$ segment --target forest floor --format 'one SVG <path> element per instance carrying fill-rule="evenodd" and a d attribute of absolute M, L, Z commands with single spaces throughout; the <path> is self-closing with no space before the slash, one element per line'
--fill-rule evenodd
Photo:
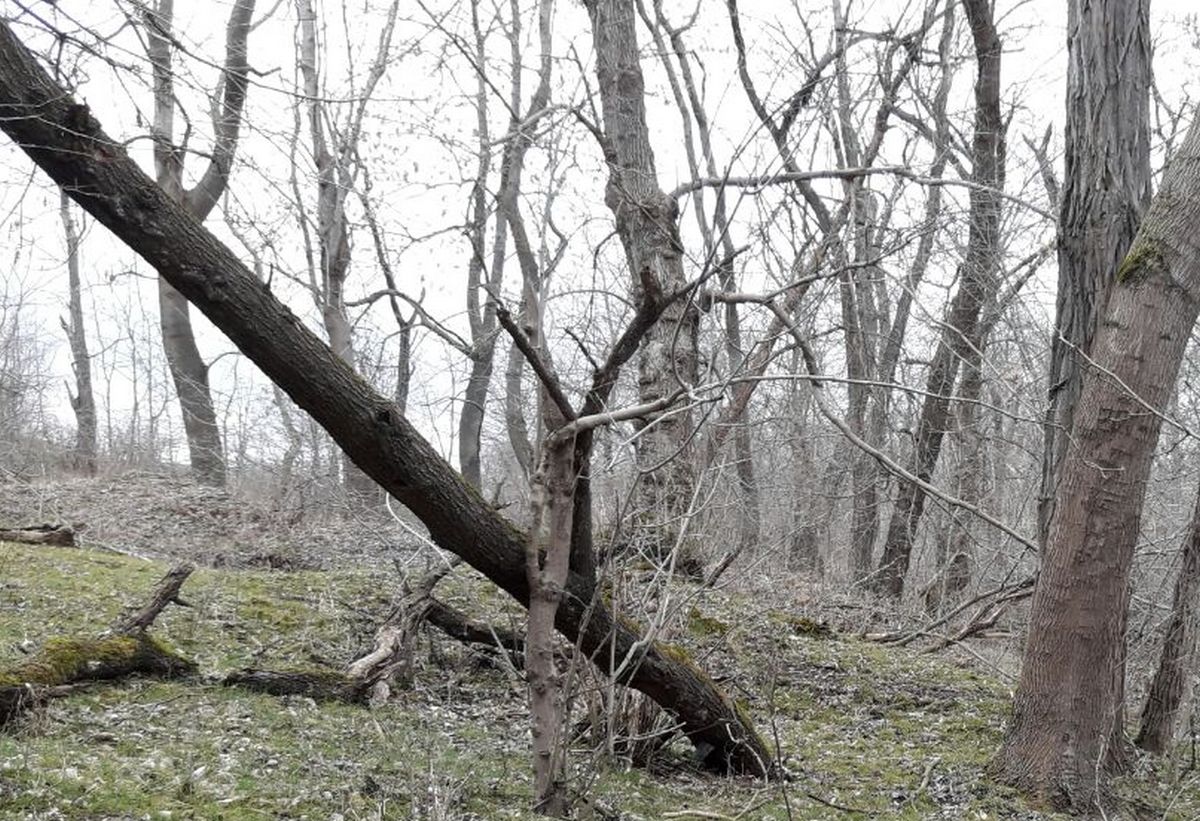
<path fill-rule="evenodd" d="M 267 555 L 305 555 L 305 564 L 231 562 L 229 552 L 252 557 L 263 543 L 222 546 L 194 543 L 191 557 L 211 560 L 188 580 L 183 593 L 191 608 L 168 607 L 153 632 L 200 665 L 200 676 L 174 681 L 138 679 L 92 685 L 46 706 L 0 733 L 0 819 L 513 819 L 532 818 L 525 691 L 521 675 L 431 631 L 421 646 L 413 684 L 379 709 L 256 694 L 220 685 L 223 674 L 246 666 L 274 668 L 339 667 L 364 652 L 400 581 L 384 547 L 359 540 L 332 560 L 286 547 L 277 532 Z M 773 784 L 707 775 L 693 767 L 687 744 L 677 741 L 658 753 L 648 768 L 637 768 L 581 737 L 572 752 L 573 788 L 584 794 L 576 817 L 591 819 L 811 819 L 842 818 L 1051 819 L 985 778 L 985 765 L 1000 743 L 1009 703 L 1008 685 L 968 655 L 929 654 L 872 643 L 845 632 L 814 629 L 820 607 L 797 591 L 768 597 L 762 590 L 681 590 L 678 640 L 747 707 L 795 778 Z M 169 513 L 193 527 L 178 526 L 156 552 L 152 533 L 140 534 L 137 516 L 110 517 L 139 549 L 132 555 L 88 547 L 50 548 L 0 543 L 0 670 L 57 636 L 95 635 L 144 598 L 177 555 L 208 528 L 221 504 Z M 1113 817 L 1200 819 L 1200 777 L 1185 760 L 1143 763 L 1117 786 L 1122 805 Z M 438 587 L 438 596 L 494 624 L 520 626 L 521 610 L 475 573 L 460 568 Z M 10 487 L 0 490 L 0 525 L 28 524 L 27 495 Z M 111 511 L 140 505 L 115 482 L 107 507 Z M 584 677 L 577 714 L 601 686 Z M 60 500 L 85 493 L 38 490 Z M 310 537 L 313 530 L 298 525 L 292 537 Z M 111 532 L 96 543 L 116 547 Z M 377 561 L 346 561 L 365 552 Z"/>

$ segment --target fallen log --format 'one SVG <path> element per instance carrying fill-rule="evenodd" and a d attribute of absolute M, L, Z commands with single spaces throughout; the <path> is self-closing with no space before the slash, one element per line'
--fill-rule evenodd
<path fill-rule="evenodd" d="M 70 526 L 44 524 L 42 525 L 14 528 L 0 528 L 0 541 L 5 541 L 24 544 L 58 546 L 76 546 L 74 530 Z"/>
<path fill-rule="evenodd" d="M 368 702 L 371 692 L 371 684 L 363 679 L 357 679 L 335 671 L 319 669 L 303 670 L 277 670 L 243 669 L 226 676 L 222 683 L 227 686 L 235 686 L 276 696 L 304 696 L 320 701 L 340 701 L 363 704 Z"/>
<path fill-rule="evenodd" d="M 431 598 L 426 618 L 429 623 L 440 630 L 448 636 L 466 644 L 476 645 L 494 650 L 503 649 L 518 668 L 522 667 L 525 650 L 525 638 L 513 631 L 471 620 L 462 613 L 436 598 Z"/>
<path fill-rule="evenodd" d="M 196 671 L 194 663 L 182 657 L 164 643 L 150 635 L 147 630 L 164 607 L 176 599 L 179 589 L 193 569 L 189 564 L 171 570 L 158 585 L 149 604 L 130 617 L 123 618 L 110 630 L 97 638 L 58 637 L 49 639 L 37 654 L 13 667 L 0 672 L 0 726 L 5 725 L 25 711 L 55 697 L 71 692 L 73 685 L 87 682 L 120 679 L 134 674 L 168 678 L 188 675 Z"/>

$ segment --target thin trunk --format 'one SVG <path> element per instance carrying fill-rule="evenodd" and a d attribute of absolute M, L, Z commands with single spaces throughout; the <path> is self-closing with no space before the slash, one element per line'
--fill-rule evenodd
<path fill-rule="evenodd" d="M 1196 643 L 1197 596 L 1200 589 L 1200 492 L 1198 492 L 1190 528 L 1182 545 L 1182 565 L 1174 587 L 1171 616 L 1167 627 L 1159 663 L 1149 688 L 1141 715 L 1141 726 L 1134 744 L 1152 753 L 1162 754 L 1169 751 L 1173 742 Z"/>
<path fill-rule="evenodd" d="M 382 71 L 390 41 L 391 20 L 385 29 L 379 52 L 360 98 L 356 118 L 353 114 L 346 132 L 332 146 L 324 131 L 328 114 L 321 95 L 316 12 L 310 0 L 297 0 L 296 5 L 300 28 L 300 38 L 298 59 L 309 123 L 309 133 L 317 179 L 317 235 L 319 274 L 319 299 L 323 322 L 331 349 L 352 368 L 357 370 L 352 326 L 346 309 L 344 292 L 351 265 L 350 229 L 345 209 L 347 197 L 354 184 L 348 160 L 355 149 L 365 101 L 370 95 L 373 82 Z M 342 459 L 342 474 L 345 487 L 355 498 L 366 499 L 376 494 L 376 485 L 343 452 Z"/>
<path fill-rule="evenodd" d="M 1098 322 L 1090 356 L 1097 368 L 1084 371 L 1067 451 L 1057 487 L 1040 576 L 1031 605 L 1030 628 L 1011 726 L 995 766 L 1001 778 L 1053 804 L 1089 813 L 1103 794 L 1103 776 L 1125 764 L 1124 725 L 1125 642 L 1130 575 L 1148 477 L 1162 421 L 1160 411 L 1169 400 L 1200 305 L 1200 250 L 1194 241 L 1196 220 L 1200 219 L 1200 123 L 1195 122 L 1163 177 L 1163 182 L 1114 281 L 1102 322 Z"/>
<path fill-rule="evenodd" d="M 1082 377 L 1081 366 L 1089 355 L 1098 317 L 1102 316 L 1117 268 L 1129 248 L 1150 198 L 1149 101 L 1151 74 L 1150 0 L 1071 0 L 1069 4 L 1067 116 L 1064 136 L 1065 172 L 1062 185 L 1058 246 L 1059 273 L 1055 328 L 1052 342 L 1040 496 L 1038 510 L 1040 542 L 1045 543 L 1053 510 L 1052 506 L 1068 445 L 1073 413 L 1078 404 Z"/>
<path fill-rule="evenodd" d="M 505 376 L 505 417 L 507 434 L 517 463 L 526 478 L 531 477 L 533 470 L 533 450 L 524 411 L 523 377 L 525 360 L 515 345 L 510 345 Z M 522 313 L 529 311 L 531 307 L 523 304 Z"/>
<path fill-rule="evenodd" d="M 80 238 L 71 211 L 70 200 L 66 193 L 60 191 L 60 213 L 66 241 L 69 290 L 69 321 L 61 323 L 67 335 L 72 356 L 72 367 L 75 378 L 74 394 L 69 393 L 70 402 L 77 421 L 76 442 L 73 458 L 74 468 L 88 475 L 94 475 L 97 467 L 97 415 L 92 382 L 91 364 L 84 324 L 79 254 Z"/>
<path fill-rule="evenodd" d="M 924 482 L 930 482 L 937 466 L 959 364 L 978 343 L 977 331 L 981 310 L 995 292 L 998 282 L 1002 201 L 997 189 L 1003 185 L 1004 165 L 1004 126 L 1000 106 L 1001 45 L 992 18 L 992 9 L 985 0 L 963 0 L 972 33 L 978 67 L 975 89 L 975 119 L 972 152 L 972 180 L 987 188 L 973 188 L 970 194 L 969 233 L 966 257 L 960 271 L 960 284 L 952 303 L 928 377 L 927 393 L 918 422 L 912 473 Z M 875 586 L 878 591 L 893 598 L 901 597 L 913 545 L 924 509 L 925 493 L 918 484 L 903 481 L 899 487 Z"/>
<path fill-rule="evenodd" d="M 943 188 L 935 185 L 928 189 L 920 239 L 903 287 L 897 299 L 894 315 L 881 346 L 877 370 L 880 386 L 876 390 L 870 410 L 866 441 L 878 447 L 884 447 L 892 401 L 892 390 L 911 315 L 912 303 L 928 269 L 940 227 L 943 207 Z M 932 147 L 935 155 L 929 174 L 932 179 L 942 179 L 950 156 L 950 120 L 947 114 L 947 105 L 954 76 L 955 14 L 956 2 L 946 2 L 942 17 L 942 30 L 938 45 L 940 80 L 933 98 L 930 116 L 936 121 Z M 879 528 L 878 497 L 883 480 L 883 469 L 877 460 L 860 453 L 856 468 L 860 465 L 865 474 L 856 481 L 862 495 L 862 522 L 857 524 L 854 531 L 859 548 L 851 554 L 868 562 L 872 561 Z"/>

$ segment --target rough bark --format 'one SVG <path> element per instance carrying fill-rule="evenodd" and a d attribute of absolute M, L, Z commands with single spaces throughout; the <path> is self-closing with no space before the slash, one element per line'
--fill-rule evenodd
<path fill-rule="evenodd" d="M 1200 491 L 1198 493 L 1190 528 L 1182 544 L 1182 565 L 1174 586 L 1171 616 L 1168 622 L 1159 662 L 1149 688 L 1141 714 L 1141 725 L 1134 744 L 1150 752 L 1161 754 L 1169 751 L 1174 738 L 1196 642 L 1197 597 L 1200 590 Z"/>
<path fill-rule="evenodd" d="M 1123 735 L 1126 627 L 1130 570 L 1150 468 L 1162 421 L 1159 409 L 1167 405 L 1200 304 L 1200 252 L 1194 227 L 1200 216 L 1200 129 L 1195 122 L 1164 175 L 1163 182 L 1116 277 L 1092 346 L 1093 367 L 1084 371 L 1067 450 L 1055 496 L 1039 581 L 1032 601 L 1029 635 L 1010 728 L 995 766 L 1001 778 L 1042 799 L 1081 811 L 1092 811 L 1102 792 L 1103 776 L 1125 763 Z"/>
<path fill-rule="evenodd" d="M 74 394 L 68 391 L 71 406 L 76 418 L 76 440 L 73 458 L 74 468 L 89 476 L 96 473 L 97 446 L 97 414 L 92 383 L 91 364 L 84 321 L 79 253 L 80 239 L 71 211 L 70 200 L 66 193 L 60 191 L 60 212 L 66 242 L 69 297 L 68 320 L 60 322 L 68 338 L 72 359 L 72 370 L 75 377 Z"/>
<path fill-rule="evenodd" d="M 1002 199 L 997 189 L 1003 185 L 1004 127 L 1000 104 L 1001 43 L 995 28 L 990 5 L 982 0 L 963 0 L 972 35 L 978 69 L 975 87 L 975 118 L 972 151 L 972 181 L 987 188 L 972 188 L 970 195 L 969 230 L 967 254 L 960 270 L 961 281 L 950 308 L 927 380 L 926 393 L 918 423 L 912 473 L 928 484 L 936 469 L 949 416 L 950 398 L 960 363 L 978 343 L 977 332 L 981 310 L 997 287 Z M 912 548 L 924 509 L 925 493 L 916 483 L 902 482 L 899 487 L 874 588 L 893 599 L 902 595 Z"/>
<path fill-rule="evenodd" d="M 219 114 L 213 117 L 215 137 L 209 164 L 194 187 L 186 191 L 183 186 L 185 151 L 174 143 L 175 108 L 172 31 L 174 0 L 160 0 L 145 13 L 148 50 L 154 81 L 154 161 L 159 184 L 188 210 L 191 216 L 202 223 L 225 190 L 234 159 L 247 88 L 247 43 L 255 1 L 237 0 L 232 7 L 226 30 L 226 54 L 222 80 L 223 94 Z M 160 319 L 164 350 L 180 404 L 194 477 L 201 483 L 223 487 L 226 480 L 224 452 L 208 381 L 208 369 L 195 342 L 187 300 L 160 276 L 158 284 Z"/>
<path fill-rule="evenodd" d="M 1082 370 L 1118 267 L 1129 248 L 1150 198 L 1149 99 L 1152 75 L 1149 0 L 1069 0 L 1067 110 L 1064 138 L 1065 172 L 1061 191 L 1058 248 L 1058 290 L 1054 336 L 1052 340 L 1041 486 L 1038 510 L 1040 542 L 1045 543 L 1057 484 L 1069 442 L 1068 437 L 1081 386 Z"/>
<path fill-rule="evenodd" d="M 59 185 L 186 296 L 305 411 L 319 421 L 355 462 L 424 522 L 434 542 L 459 555 L 520 602 L 528 603 L 529 591 L 524 566 L 526 536 L 497 513 L 446 464 L 390 401 L 380 396 L 304 326 L 234 255 L 137 168 L 119 145 L 105 135 L 91 113 L 52 80 L 6 24 L 0 23 L 0 128 Z M 600 600 L 594 579 L 571 568 L 555 626 L 605 672 L 619 671 L 618 680 L 644 692 L 675 714 L 711 769 L 766 774 L 772 769 L 769 750 L 748 719 L 705 673 L 679 651 L 657 642 L 645 642 L 638 631 L 616 619 Z M 605 386 L 615 383 L 618 366 L 596 378 Z M 615 349 L 629 344 L 623 337 Z"/>
<path fill-rule="evenodd" d="M 613 214 L 630 273 L 635 302 L 640 302 L 643 272 L 649 272 L 660 289 L 669 293 L 684 285 L 683 248 L 677 223 L 678 211 L 675 201 L 659 188 L 648 126 L 636 26 L 637 17 L 633 0 L 585 0 L 591 18 L 609 170 L 605 201 Z M 677 410 L 669 414 L 656 414 L 637 422 L 636 455 L 641 474 L 635 498 L 637 520 L 634 543 L 654 558 L 666 560 L 679 540 L 687 518 L 695 483 L 691 454 L 691 415 Z M 653 403 L 675 393 L 679 387 L 696 384 L 698 371 L 698 310 L 690 300 L 676 300 L 642 342 L 639 358 L 638 386 L 640 403 Z M 699 573 L 702 569 L 692 547 L 685 540 L 675 566 L 686 572 Z"/>

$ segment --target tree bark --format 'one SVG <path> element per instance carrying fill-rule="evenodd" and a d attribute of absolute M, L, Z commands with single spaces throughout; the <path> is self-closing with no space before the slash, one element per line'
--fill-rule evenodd
<path fill-rule="evenodd" d="M 962 280 L 953 300 L 928 377 L 926 394 L 918 424 L 912 473 L 929 483 L 936 468 L 949 415 L 950 399 L 960 361 L 966 359 L 971 348 L 978 345 L 977 330 L 981 310 L 997 287 L 1002 199 L 998 190 L 1003 184 L 1004 162 L 1004 126 L 1000 105 L 1001 43 L 995 28 L 990 5 L 984 0 L 963 0 L 972 34 L 978 67 L 975 89 L 975 120 L 972 153 L 972 180 L 987 188 L 971 188 L 968 247 L 960 272 Z M 925 493 L 917 483 L 900 482 L 875 586 L 880 593 L 897 599 L 902 595 L 912 548 L 924 509 Z"/>
<path fill-rule="evenodd" d="M 1166 631 L 1160 659 L 1148 691 L 1141 715 L 1141 725 L 1134 744 L 1149 752 L 1161 754 L 1169 751 L 1174 738 L 1196 641 L 1197 596 L 1200 589 L 1200 491 L 1198 493 L 1190 528 L 1182 545 L 1182 565 L 1174 587 L 1171 616 Z"/>
<path fill-rule="evenodd" d="M 91 113 L 52 80 L 6 24 L 0 23 L 0 128 L 57 183 L 189 299 L 303 409 L 320 422 L 356 463 L 423 521 L 435 543 L 459 555 L 521 603 L 530 601 L 524 562 L 526 536 L 486 504 L 415 430 L 390 401 L 380 396 L 311 332 L 226 248 L 141 171 L 118 144 L 105 135 Z M 555 626 L 603 670 L 618 673 L 618 681 L 641 690 L 678 717 L 688 736 L 704 753 L 704 764 L 713 769 L 765 774 L 772 771 L 770 751 L 749 720 L 699 667 L 674 647 L 646 640 L 630 625 L 615 619 L 600 600 L 594 579 L 571 567 Z M 611 372 L 602 379 L 616 381 Z"/>
<path fill-rule="evenodd" d="M 72 357 L 72 368 L 75 378 L 75 392 L 68 395 L 77 423 L 75 451 L 73 455 L 74 468 L 88 475 L 94 475 L 97 467 L 97 413 L 92 385 L 91 364 L 84 321 L 79 255 L 80 239 L 71 211 L 70 199 L 65 192 L 60 191 L 60 211 L 66 241 L 69 290 L 69 320 L 61 324 L 67 334 Z"/>
<path fill-rule="evenodd" d="M 1129 577 L 1147 481 L 1162 420 L 1159 410 L 1168 402 L 1200 304 L 1200 254 L 1194 227 L 1200 216 L 1200 128 L 1195 121 L 1172 161 L 1128 255 L 1118 269 L 1102 321 L 1097 326 L 1090 357 L 1096 366 L 1083 372 L 1080 393 L 1052 513 L 1039 581 L 1032 602 L 1029 634 L 1011 725 L 995 766 L 1001 778 L 1057 805 L 1090 812 L 1101 795 L 1104 774 L 1122 766 L 1126 754 L 1123 736 L 1126 626 Z"/>
<path fill-rule="evenodd" d="M 615 217 L 616 229 L 624 248 L 636 303 L 641 301 L 642 272 L 649 272 L 661 290 L 669 294 L 685 285 L 682 242 L 677 224 L 678 212 L 676 202 L 659 188 L 647 121 L 636 26 L 637 16 L 633 0 L 584 0 L 592 23 L 609 170 L 605 201 Z M 635 450 L 641 475 L 635 502 L 638 519 L 634 542 L 656 559 L 665 560 L 680 539 L 695 487 L 692 459 L 690 414 L 676 410 L 669 414 L 655 414 L 637 423 Z M 691 300 L 675 300 L 642 342 L 639 359 L 639 402 L 652 403 L 671 395 L 680 387 L 697 383 L 699 313 Z M 701 571 L 694 549 L 685 540 L 682 555 L 676 558 L 676 567 L 687 572 Z"/>
<path fill-rule="evenodd" d="M 1069 442 L 1068 435 L 1081 389 L 1081 366 L 1089 356 L 1098 318 L 1102 315 L 1117 269 L 1129 248 L 1150 199 L 1149 98 L 1152 75 L 1148 0 L 1070 0 L 1068 30 L 1067 114 L 1064 136 L 1065 173 L 1062 185 L 1058 243 L 1058 292 L 1049 377 L 1041 487 L 1038 509 L 1040 542 L 1046 542 L 1055 494 Z"/>
<path fill-rule="evenodd" d="M 197 220 L 204 221 L 226 188 L 234 157 L 247 89 L 247 43 L 255 1 L 235 0 L 226 29 L 226 57 L 223 69 L 223 97 L 220 114 L 214 118 L 215 139 L 211 159 L 199 182 L 190 190 L 183 189 L 184 150 L 173 143 L 175 106 L 172 39 L 174 0 L 159 0 L 153 9 L 145 12 L 148 51 L 154 78 L 154 161 L 159 184 Z M 225 458 L 208 380 L 208 367 L 199 352 L 191 324 L 188 301 L 160 276 L 158 286 L 161 328 L 165 353 L 179 399 L 194 477 L 203 484 L 223 487 L 226 481 Z"/>

